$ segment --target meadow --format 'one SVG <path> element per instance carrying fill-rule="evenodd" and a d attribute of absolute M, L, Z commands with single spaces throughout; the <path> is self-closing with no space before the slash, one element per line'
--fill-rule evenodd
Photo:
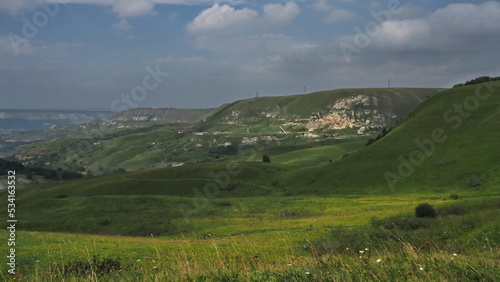
<path fill-rule="evenodd" d="M 464 281 L 472 280 L 493 281 L 498 277 L 500 226 L 500 195 L 496 193 L 463 192 L 459 195 L 416 195 L 319 197 L 315 196 L 293 197 L 261 197 L 213 199 L 205 213 L 190 218 L 190 230 L 167 236 L 142 236 L 93 235 L 57 232 L 58 233 L 18 231 L 18 272 L 14 277 L 7 273 L 4 264 L 1 271 L 3 280 L 40 281 L 308 281 L 387 281 L 402 280 L 425 281 L 433 280 Z M 439 218 L 418 220 L 414 215 L 415 205 L 427 201 L 439 210 Z M 208 213 L 217 206 L 220 213 Z M 2 237 L 6 239 L 7 233 L 2 231 Z"/>

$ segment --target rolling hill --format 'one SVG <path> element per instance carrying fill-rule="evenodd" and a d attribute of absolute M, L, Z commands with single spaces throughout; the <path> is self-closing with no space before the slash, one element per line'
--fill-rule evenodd
<path fill-rule="evenodd" d="M 247 158 L 240 152 L 252 148 L 271 153 L 280 152 L 284 154 L 274 161 L 300 166 L 309 166 L 332 161 L 363 147 L 367 139 L 384 128 L 392 126 L 408 112 L 427 98 L 441 90 L 432 88 L 392 88 L 388 89 L 342 89 L 301 95 L 277 97 L 263 97 L 239 101 L 219 107 L 207 117 L 209 110 L 141 109 L 126 110 L 105 122 L 86 125 L 61 132 L 69 132 L 67 136 L 54 136 L 56 129 L 45 134 L 55 137 L 29 142 L 29 134 L 3 137 L 7 144 L 26 139 L 26 144 L 4 152 L 3 157 L 9 156 L 26 164 L 66 169 L 94 175 L 118 171 L 126 171 L 173 166 L 188 162 L 203 162 L 231 158 L 238 154 L 242 159 Z M 303 149 L 311 149 L 322 158 L 300 157 L 301 153 L 291 153 Z M 313 148 L 327 145 L 337 145 L 326 154 Z M 184 122 L 169 123 L 175 120 Z M 201 121 L 193 122 L 203 117 Z"/>
<path fill-rule="evenodd" d="M 472 193 L 487 195 L 498 191 L 500 177 L 498 162 L 499 152 L 496 148 L 499 135 L 500 82 L 480 85 L 459 87 L 443 91 L 424 102 L 403 119 L 387 136 L 369 146 L 334 161 L 305 168 L 283 163 L 262 163 L 261 152 L 268 150 L 272 159 L 281 157 L 293 159 L 297 154 L 310 155 L 312 149 L 315 155 L 328 154 L 334 144 L 307 148 L 286 149 L 273 156 L 271 149 L 260 148 L 256 145 L 226 161 L 187 164 L 180 167 L 156 169 L 108 175 L 34 186 L 21 189 L 18 194 L 18 202 L 23 208 L 18 213 L 23 219 L 23 226 L 28 230 L 91 232 L 110 234 L 138 235 L 155 230 L 161 235 L 190 230 L 184 221 L 191 218 L 200 219 L 216 215 L 225 204 L 224 199 L 232 202 L 238 199 L 262 199 L 293 196 L 295 200 L 308 195 L 351 196 L 383 195 L 434 194 L 439 198 L 450 193 L 465 195 Z M 127 233 L 119 227 L 126 222 L 127 226 Z M 124 211 L 133 212 L 136 222 Z M 162 219 L 155 220 L 159 212 Z M 435 144 L 429 143 L 428 139 L 434 140 Z M 152 218 L 144 223 L 143 218 Z"/>

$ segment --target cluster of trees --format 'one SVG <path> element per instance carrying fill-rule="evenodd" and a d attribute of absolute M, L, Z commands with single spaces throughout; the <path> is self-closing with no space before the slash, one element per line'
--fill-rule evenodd
<path fill-rule="evenodd" d="M 500 80 L 500 77 L 481 76 L 474 79 L 467 81 L 464 83 L 460 83 L 453 86 L 453 87 L 457 87 L 461 86 L 477 84 L 494 81 Z"/>
<path fill-rule="evenodd" d="M 392 129 L 393 128 L 384 128 L 381 133 L 374 138 L 370 138 L 368 141 L 365 145 L 365 147 L 370 145 L 379 140 L 388 134 Z"/>
<path fill-rule="evenodd" d="M 37 167 L 27 167 L 20 163 L 15 161 L 11 161 L 0 158 L 0 175 L 7 175 L 8 171 L 15 170 L 19 174 L 23 174 L 27 175 L 28 179 L 30 179 L 35 175 L 42 176 L 47 179 L 54 180 L 65 180 L 81 178 L 82 176 L 81 174 L 60 169 L 55 170 L 53 169 Z"/>

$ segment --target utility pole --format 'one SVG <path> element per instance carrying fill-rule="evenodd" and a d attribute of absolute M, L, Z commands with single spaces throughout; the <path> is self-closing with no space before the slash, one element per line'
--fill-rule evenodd
<path fill-rule="evenodd" d="M 259 96 L 259 92 L 257 90 L 256 94 L 256 98 L 260 97 Z"/>
<path fill-rule="evenodd" d="M 388 80 L 388 88 L 392 87 L 390 85 L 390 80 Z"/>
<path fill-rule="evenodd" d="M 304 94 L 306 94 L 306 87 L 304 85 Z"/>

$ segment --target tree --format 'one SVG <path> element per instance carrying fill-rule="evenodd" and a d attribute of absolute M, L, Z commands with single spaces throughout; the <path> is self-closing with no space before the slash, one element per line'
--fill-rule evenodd
<path fill-rule="evenodd" d="M 262 157 L 263 162 L 267 162 L 270 163 L 271 161 L 270 157 L 266 155 L 263 155 L 263 159 Z"/>

